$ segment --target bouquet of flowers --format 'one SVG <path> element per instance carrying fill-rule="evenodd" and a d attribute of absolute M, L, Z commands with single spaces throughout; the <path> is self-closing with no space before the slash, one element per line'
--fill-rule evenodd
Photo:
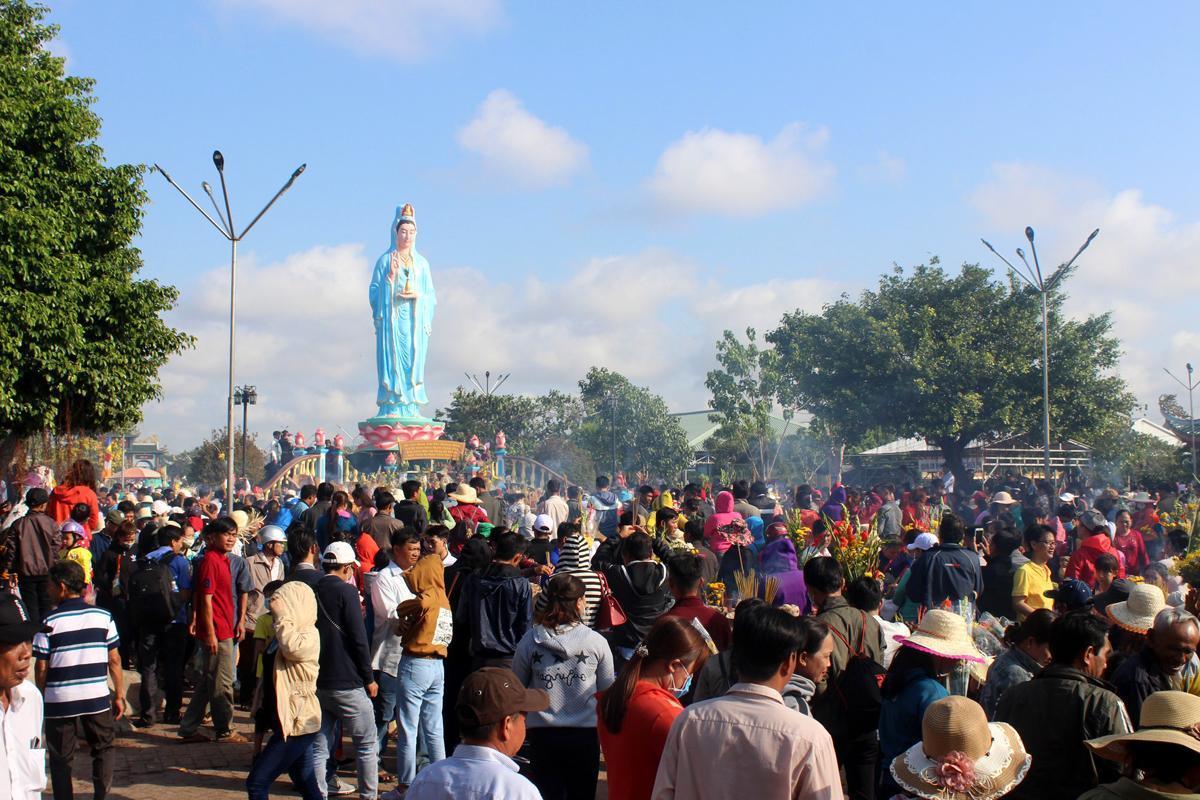
<path fill-rule="evenodd" d="M 1196 538 L 1200 531 L 1200 501 L 1195 501 L 1185 504 L 1181 502 L 1177 503 L 1173 511 L 1159 511 L 1158 515 L 1160 523 L 1165 531 L 1170 531 L 1177 528 L 1184 530 L 1189 536 L 1188 552 L 1192 552 L 1197 546 Z M 1192 581 L 1187 581 L 1190 586 Z"/>
<path fill-rule="evenodd" d="M 725 605 L 726 589 L 725 584 L 719 581 L 715 581 L 707 584 L 705 588 L 704 601 L 707 606 L 721 607 Z"/>
<path fill-rule="evenodd" d="M 1190 586 L 1195 587 L 1200 586 L 1200 550 L 1196 550 L 1187 555 L 1185 558 L 1177 559 L 1172 571 L 1181 577 L 1184 582 Z"/>
<path fill-rule="evenodd" d="M 882 545 L 881 540 L 870 526 L 853 524 L 845 520 L 835 523 L 825 517 L 826 524 L 830 534 L 828 538 L 830 553 L 841 566 L 847 583 L 865 575 L 879 577 L 878 560 Z"/>

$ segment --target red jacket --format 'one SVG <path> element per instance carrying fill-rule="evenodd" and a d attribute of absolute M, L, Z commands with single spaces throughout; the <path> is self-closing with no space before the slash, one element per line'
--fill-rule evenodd
<path fill-rule="evenodd" d="M 1102 554 L 1112 554 L 1118 559 L 1118 577 L 1125 578 L 1124 557 L 1114 548 L 1107 534 L 1102 532 L 1095 534 L 1084 540 L 1079 549 L 1070 556 L 1069 563 L 1065 571 L 1065 577 L 1079 580 L 1094 588 L 1096 583 L 1096 572 L 1095 561 Z"/>
<path fill-rule="evenodd" d="M 79 503 L 87 504 L 90 512 L 88 525 L 89 531 L 99 530 L 102 526 L 97 497 L 94 491 L 88 486 L 59 484 L 51 493 L 46 512 L 60 525 L 70 518 L 70 512 L 73 506 Z"/>
<path fill-rule="evenodd" d="M 610 797 L 632 800 L 649 800 L 652 794 L 658 767 L 671 725 L 683 709 L 678 700 L 666 690 L 647 681 L 639 681 L 634 687 L 620 731 L 614 734 L 605 726 L 598 702 L 598 733 L 607 766 L 607 780 Z"/>

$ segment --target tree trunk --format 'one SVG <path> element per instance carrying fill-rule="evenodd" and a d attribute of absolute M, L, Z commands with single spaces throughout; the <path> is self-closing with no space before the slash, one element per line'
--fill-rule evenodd
<path fill-rule="evenodd" d="M 956 493 L 969 493 L 974 481 L 973 472 L 968 471 L 964 462 L 965 445 L 961 438 L 939 440 L 937 444 L 942 453 L 947 467 L 955 477 Z"/>
<path fill-rule="evenodd" d="M 15 435 L 10 433 L 0 440 L 0 478 L 11 481 L 23 477 L 23 469 L 26 456 L 26 442 L 25 437 Z"/>
<path fill-rule="evenodd" d="M 843 464 L 845 447 L 845 442 L 836 442 L 831 445 L 831 486 L 840 484 L 842 481 Z"/>

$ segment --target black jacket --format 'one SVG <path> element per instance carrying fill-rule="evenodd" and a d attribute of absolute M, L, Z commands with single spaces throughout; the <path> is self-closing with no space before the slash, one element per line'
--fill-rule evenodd
<path fill-rule="evenodd" d="M 429 526 L 429 518 L 426 509 L 416 501 L 406 499 L 400 501 L 394 506 L 393 515 L 406 526 L 414 528 L 419 533 L 423 534 Z"/>
<path fill-rule="evenodd" d="M 493 562 L 482 570 L 467 577 L 458 605 L 457 614 L 471 632 L 471 654 L 477 658 L 508 658 L 514 655 L 518 643 L 530 627 L 533 607 L 531 586 L 528 579 L 522 576 L 519 569 L 513 566 Z"/>
<path fill-rule="evenodd" d="M 614 646 L 633 648 L 643 639 L 655 620 L 674 604 L 667 583 L 667 569 L 663 563 L 651 561 L 637 561 L 624 565 L 612 566 L 604 571 L 611 591 L 621 606 L 628 619 L 626 623 L 614 629 L 611 642 Z"/>
<path fill-rule="evenodd" d="M 315 592 L 317 603 L 317 628 L 320 638 L 319 672 L 316 684 L 319 690 L 350 690 L 363 687 L 373 681 L 370 652 L 358 593 L 355 587 L 334 575 L 327 575 L 318 582 Z"/>
<path fill-rule="evenodd" d="M 1141 650 L 1125 659 L 1111 676 L 1111 681 L 1117 694 L 1123 702 L 1134 726 L 1138 726 L 1142 704 L 1149 695 L 1155 692 L 1172 690 L 1171 678 L 1162 671 L 1148 645 L 1144 645 Z"/>
<path fill-rule="evenodd" d="M 977 554 L 959 545 L 941 544 L 930 550 L 912 566 L 905 594 L 926 609 L 940 608 L 946 600 L 955 601 L 964 598 L 976 598 L 984 591 L 980 561 Z"/>
<path fill-rule="evenodd" d="M 1094 755 L 1082 742 L 1088 739 L 1129 732 L 1130 727 L 1124 707 L 1110 685 L 1068 666 L 1052 664 L 1026 682 L 1009 687 L 1001 696 L 995 714 L 995 721 L 1008 723 L 1017 731 L 1033 761 L 1025 780 L 1006 797 L 1016 800 L 1071 800 L 1100 783 L 1117 780 L 1120 765 Z"/>

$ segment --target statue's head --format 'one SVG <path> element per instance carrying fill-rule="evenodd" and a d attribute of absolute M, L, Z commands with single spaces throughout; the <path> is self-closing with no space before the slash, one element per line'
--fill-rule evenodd
<path fill-rule="evenodd" d="M 395 245 L 397 250 L 409 250 L 415 243 L 417 231 L 414 210 L 412 204 L 405 204 L 397 216 L 395 226 Z"/>

